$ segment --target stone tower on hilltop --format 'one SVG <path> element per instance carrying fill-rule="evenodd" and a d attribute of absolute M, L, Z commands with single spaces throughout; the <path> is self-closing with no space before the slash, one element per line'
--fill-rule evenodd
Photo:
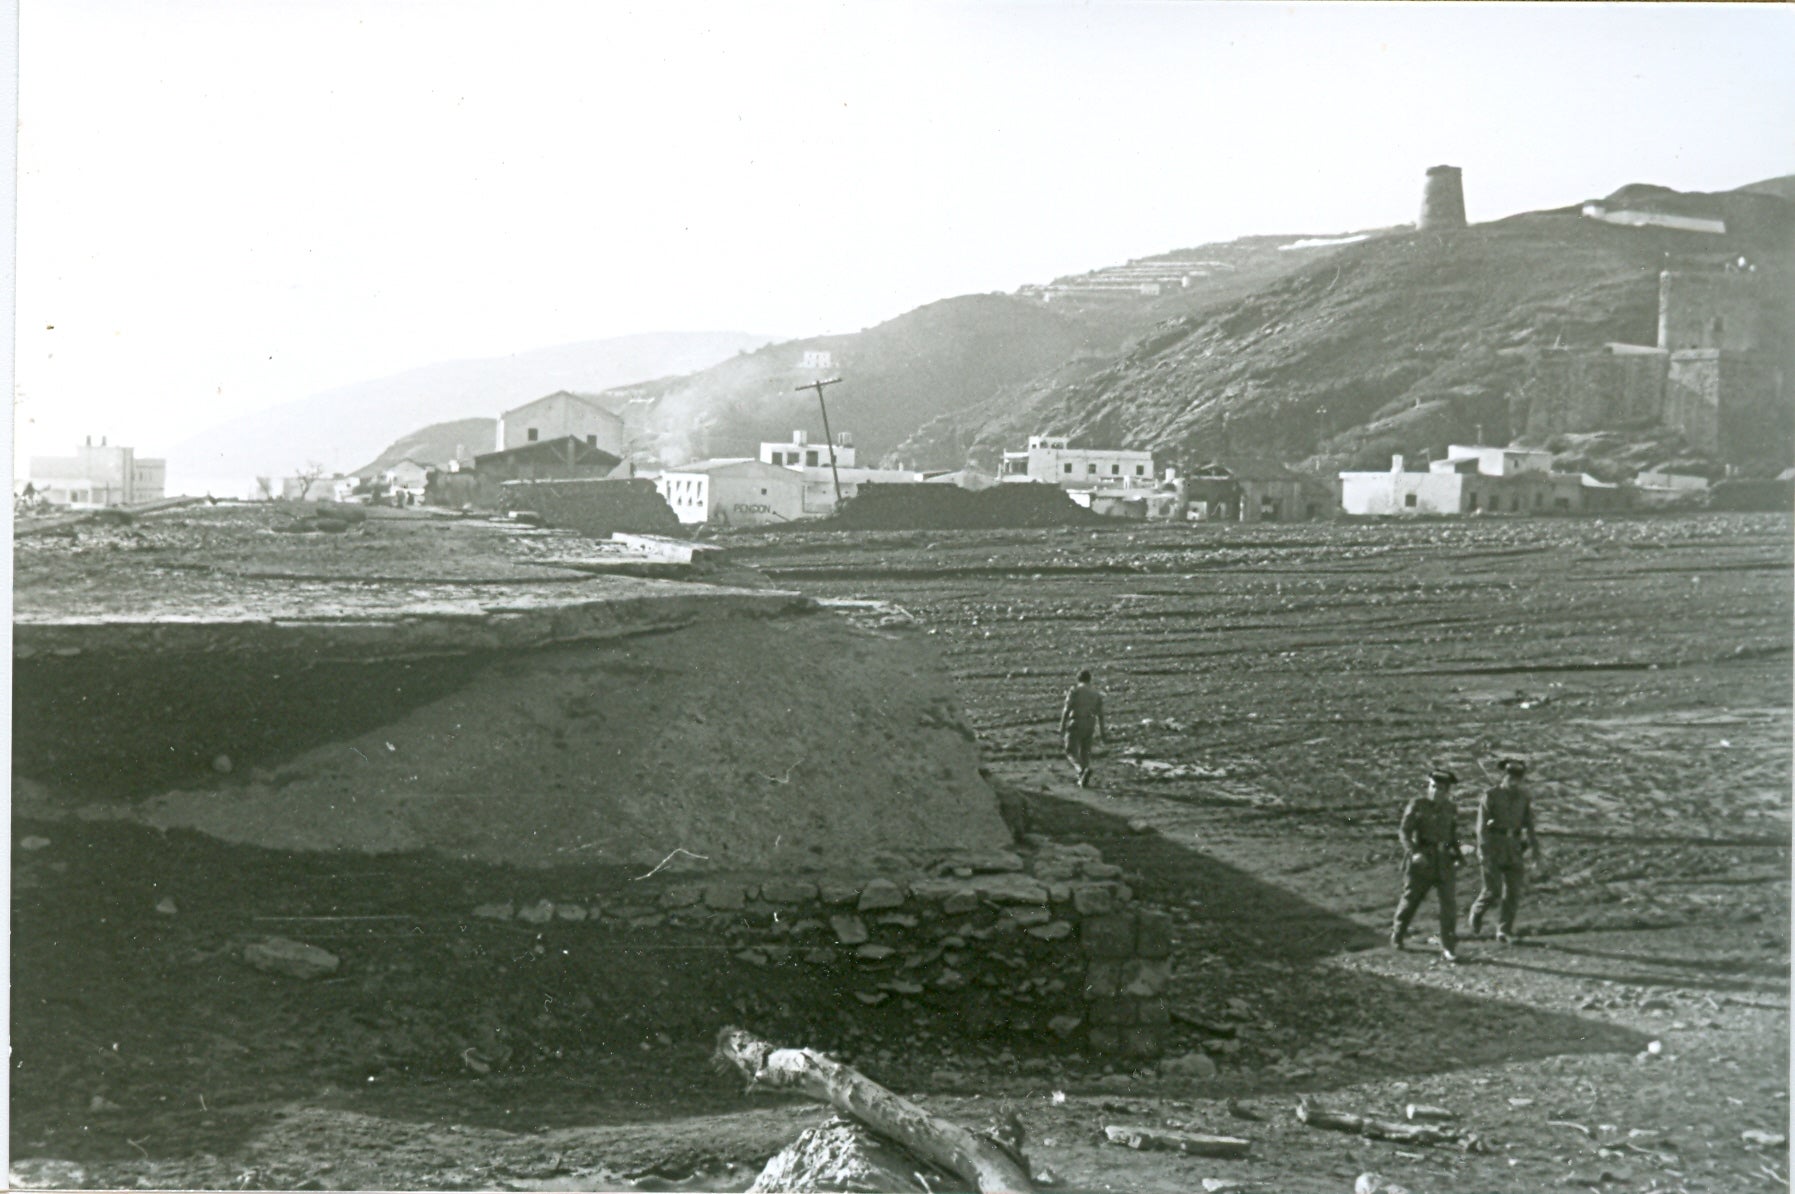
<path fill-rule="evenodd" d="M 1423 201 L 1417 227 L 1422 230 L 1440 230 L 1463 229 L 1467 223 L 1464 203 L 1461 168 L 1455 166 L 1437 165 L 1427 169 Z"/>

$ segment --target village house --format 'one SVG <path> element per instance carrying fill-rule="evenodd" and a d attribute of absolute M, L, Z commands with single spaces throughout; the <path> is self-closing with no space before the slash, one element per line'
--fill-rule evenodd
<path fill-rule="evenodd" d="M 1003 452 L 1000 480 L 1007 483 L 1028 482 L 1054 484 L 1070 490 L 1120 489 L 1141 490 L 1141 497 L 1157 485 L 1152 453 L 1134 450 L 1071 448 L 1068 437 L 1039 435 L 1028 438 L 1026 450 Z"/>
<path fill-rule="evenodd" d="M 166 463 L 163 459 L 137 458 L 132 447 L 108 445 L 104 435 L 96 446 L 89 435 L 73 457 L 32 457 L 29 466 L 29 479 L 36 495 L 49 505 L 102 506 L 128 505 L 160 500 L 165 496 Z"/>
<path fill-rule="evenodd" d="M 625 454 L 624 420 L 592 397 L 565 391 L 558 391 L 501 414 L 498 420 L 496 450 L 503 451 L 541 442 L 570 437 L 589 447 L 601 450 L 622 459 Z"/>
<path fill-rule="evenodd" d="M 1553 473 L 1551 452 L 1519 448 L 1451 445 L 1445 459 L 1432 462 L 1426 472 L 1405 470 L 1403 456 L 1394 456 L 1389 471 L 1340 473 L 1341 507 L 1348 515 L 1504 513 L 1517 514 L 1564 513 L 1594 508 L 1611 509 L 1621 505 L 1619 486 L 1605 484 L 1583 473 Z"/>
<path fill-rule="evenodd" d="M 1335 505 L 1331 486 L 1318 478 L 1298 472 L 1275 460 L 1242 457 L 1202 464 L 1182 480 L 1188 519 L 1195 521 L 1224 521 L 1257 522 L 1296 521 L 1325 517 Z"/>
<path fill-rule="evenodd" d="M 704 460 L 662 470 L 654 485 L 682 523 L 751 526 L 788 522 L 804 517 L 805 478 L 801 470 L 744 457 Z"/>
<path fill-rule="evenodd" d="M 402 496 L 416 502 L 422 502 L 432 467 L 410 458 L 404 458 L 382 473 L 380 477 L 394 496 Z"/>

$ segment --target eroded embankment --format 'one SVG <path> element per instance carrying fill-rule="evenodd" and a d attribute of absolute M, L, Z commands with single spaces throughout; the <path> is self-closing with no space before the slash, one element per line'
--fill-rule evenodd
<path fill-rule="evenodd" d="M 680 849 L 719 867 L 848 867 L 879 852 L 920 857 L 948 848 L 994 848 L 1010 841 L 939 662 L 913 631 L 864 629 L 790 594 L 609 581 L 615 592 L 446 605 L 438 598 L 290 619 L 29 620 L 15 627 L 15 774 L 20 813 L 124 816 L 164 828 L 189 827 L 226 840 L 291 850 L 427 851 L 528 866 L 574 863 L 651 865 Z"/>

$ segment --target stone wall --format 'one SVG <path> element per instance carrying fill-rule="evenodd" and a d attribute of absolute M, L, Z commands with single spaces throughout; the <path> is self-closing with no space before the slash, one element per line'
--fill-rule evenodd
<path fill-rule="evenodd" d="M 1655 351 L 1615 352 L 1606 347 L 1545 349 L 1533 359 L 1521 391 L 1523 408 L 1515 422 L 1531 437 L 1609 429 L 1624 424 L 1656 423 L 1663 415 L 1668 354 Z"/>
<path fill-rule="evenodd" d="M 1065 846 L 1031 835 L 1019 849 L 948 855 L 908 876 L 890 872 L 857 878 L 800 874 L 660 875 L 633 885 L 629 902 L 597 902 L 559 891 L 508 891 L 470 910 L 475 917 L 547 926 L 592 924 L 647 933 L 694 928 L 715 935 L 734 965 L 756 968 L 799 967 L 868 1008 L 898 1001 L 949 1013 L 970 1031 L 995 1037 L 1052 1035 L 1070 1049 L 1141 1058 L 1158 1056 L 1166 1046 L 1170 1017 L 1165 995 L 1170 976 L 1171 924 L 1168 916 L 1139 908 L 1122 872 L 1087 844 Z"/>

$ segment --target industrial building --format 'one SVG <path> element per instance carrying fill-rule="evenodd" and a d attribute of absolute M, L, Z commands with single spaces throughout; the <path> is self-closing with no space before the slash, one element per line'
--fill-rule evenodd
<path fill-rule="evenodd" d="M 804 498 L 806 480 L 800 470 L 743 457 L 697 461 L 662 471 L 654 483 L 682 524 L 710 523 L 733 526 L 750 526 L 784 523 L 805 517 Z"/>
<path fill-rule="evenodd" d="M 540 442 L 570 437 L 589 447 L 597 448 L 621 459 L 625 456 L 624 420 L 594 398 L 567 391 L 558 391 L 501 414 L 498 420 L 496 449 L 502 451 Z"/>

